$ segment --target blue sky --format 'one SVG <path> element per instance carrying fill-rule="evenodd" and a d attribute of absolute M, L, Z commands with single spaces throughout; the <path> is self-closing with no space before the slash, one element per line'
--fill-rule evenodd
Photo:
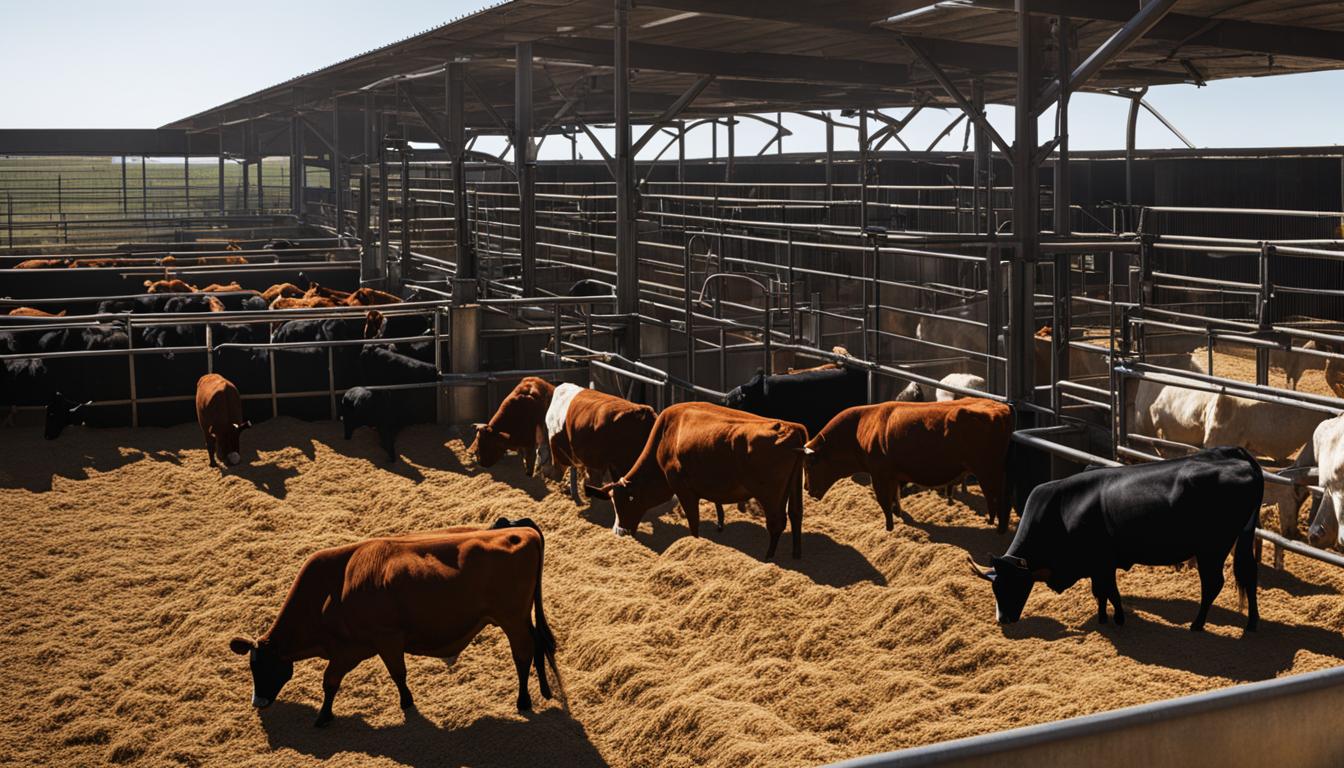
<path fill-rule="evenodd" d="M 366 0 L 327 0 L 317 3 L 235 0 L 226 4 L 157 0 L 37 2 L 0 0 L 0 128 L 153 127 L 418 32 L 487 5 L 479 0 L 396 0 L 373 10 Z M 1152 89 L 1147 99 L 1200 147 L 1344 145 L 1344 72 L 1220 81 L 1205 88 L 1166 86 Z M 1076 97 L 1071 112 L 1071 139 L 1075 149 L 1103 149 L 1123 147 L 1127 103 L 1117 98 L 1087 94 Z M 902 134 L 913 148 L 924 149 L 955 114 L 929 109 Z M 817 150 L 825 140 L 819 123 L 801 118 L 786 122 L 795 135 L 785 140 L 785 151 Z M 1146 112 L 1139 121 L 1138 142 L 1141 147 L 1178 147 L 1181 143 Z M 738 129 L 738 152 L 754 154 L 771 134 L 749 122 Z M 1005 137 L 1012 137 L 1011 110 L 991 107 L 991 119 Z M 691 140 L 691 154 L 707 154 L 710 144 L 706 128 Z M 568 147 L 553 139 L 543 149 L 542 157 L 568 155 Z M 963 132 L 959 127 L 939 148 L 960 149 Z M 854 147 L 853 131 L 839 132 L 840 147 Z M 580 152 L 591 158 L 597 155 L 581 141 Z"/>

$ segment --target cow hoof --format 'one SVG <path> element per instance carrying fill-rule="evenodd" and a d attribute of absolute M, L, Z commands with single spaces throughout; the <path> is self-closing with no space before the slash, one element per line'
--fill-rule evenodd
<path fill-rule="evenodd" d="M 1203 624 L 1192 624 L 1190 628 L 1192 632 L 1203 632 L 1204 628 Z"/>
<path fill-rule="evenodd" d="M 526 713 L 531 712 L 532 708 L 530 698 L 520 698 L 517 703 L 517 708 L 520 713 Z"/>
<path fill-rule="evenodd" d="M 1248 622 L 1245 628 L 1245 632 L 1255 632 L 1258 627 L 1258 621 L 1254 620 Z"/>
<path fill-rule="evenodd" d="M 314 723 L 314 727 L 321 728 L 325 728 L 331 723 L 334 718 L 332 714 L 324 712 L 321 712 Z"/>

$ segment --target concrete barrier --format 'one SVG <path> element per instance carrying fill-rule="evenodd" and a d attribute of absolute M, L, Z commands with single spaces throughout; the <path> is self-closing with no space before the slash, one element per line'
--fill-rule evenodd
<path fill-rule="evenodd" d="M 1188 768 L 1192 766 L 1293 766 L 1297 768 L 1344 766 L 1344 731 L 1340 727 L 1344 703 L 1344 666 L 1332 669 L 1243 685 L 1103 713 L 904 750 L 862 757 L 834 764 L 836 768 L 1040 768 L 1044 766 L 1085 766 L 1092 768 Z M 1011 699 L 1005 697 L 1003 707 L 1013 707 Z"/>

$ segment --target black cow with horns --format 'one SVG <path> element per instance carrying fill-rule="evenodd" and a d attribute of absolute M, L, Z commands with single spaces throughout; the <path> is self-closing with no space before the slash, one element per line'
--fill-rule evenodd
<path fill-rule="evenodd" d="M 992 583 L 999 623 L 1016 622 L 1036 581 L 1043 582 L 1058 594 L 1084 578 L 1091 578 L 1100 624 L 1107 622 L 1106 601 L 1113 603 L 1116 624 L 1125 622 L 1114 571 L 1136 565 L 1174 565 L 1195 558 L 1201 583 L 1201 602 L 1191 630 L 1202 631 L 1210 606 L 1224 585 L 1223 567 L 1229 551 L 1233 551 L 1233 575 L 1248 608 L 1247 631 L 1255 631 L 1258 621 L 1255 535 L 1263 493 L 1263 471 L 1249 453 L 1240 447 L 1217 447 L 1177 459 L 1134 466 L 1100 468 L 1038 486 L 1028 498 L 1014 540 L 1004 555 L 992 558 L 992 570 L 984 570 L 971 561 L 972 571 Z"/>

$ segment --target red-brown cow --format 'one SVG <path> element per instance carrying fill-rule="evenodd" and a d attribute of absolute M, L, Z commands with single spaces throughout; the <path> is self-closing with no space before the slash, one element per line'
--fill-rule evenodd
<path fill-rule="evenodd" d="M 48 317 L 62 317 L 66 315 L 67 311 L 63 310 L 55 314 L 31 307 L 21 306 L 10 310 L 7 314 L 11 316 Z"/>
<path fill-rule="evenodd" d="M 611 499 L 617 516 L 612 530 L 617 536 L 633 534 L 647 511 L 675 496 L 685 514 L 692 536 L 699 536 L 699 502 L 702 498 L 717 504 L 744 504 L 754 498 L 763 506 L 770 542 L 764 559 L 773 558 L 787 518 L 792 530 L 792 556 L 801 558 L 802 488 L 803 451 L 807 436 L 803 425 L 759 416 L 708 403 L 683 403 L 670 406 L 658 415 L 645 446 L 633 468 L 618 480 L 588 491 Z"/>
<path fill-rule="evenodd" d="M 195 288 L 189 284 L 179 279 L 166 279 L 162 280 L 154 281 L 147 280 L 143 282 L 147 293 L 184 293 L 195 292 Z"/>
<path fill-rule="evenodd" d="M 584 469 L 590 481 L 597 481 L 609 470 L 613 480 L 623 477 L 635 463 L 643 449 L 656 418 L 653 408 L 570 383 L 556 386 L 545 416 L 546 439 L 541 442 L 538 468 L 543 475 L 553 480 L 561 479 L 566 468 L 575 467 Z M 571 474 L 571 491 L 577 501 L 576 484 Z"/>
<path fill-rule="evenodd" d="M 401 303 L 401 299 L 393 294 L 369 288 L 360 288 L 345 297 L 344 303 L 350 306 L 368 306 Z"/>
<path fill-rule="evenodd" d="M 987 502 L 990 523 L 997 519 L 1000 532 L 1006 530 L 1008 519 L 1005 467 L 1013 419 L 1008 405 L 980 398 L 969 398 L 933 403 L 891 402 L 849 408 L 836 415 L 807 445 L 805 488 L 814 499 L 821 499 L 838 479 L 865 472 L 871 475 L 874 494 L 885 515 L 887 531 L 893 530 L 895 514 L 900 512 L 899 489 L 906 481 L 928 487 L 942 487 L 959 479 L 968 471 L 977 477 Z"/>
<path fill-rule="evenodd" d="M 239 443 L 240 433 L 252 424 L 243 418 L 241 398 L 235 385 L 227 379 L 217 374 L 207 374 L 198 380 L 195 403 L 198 422 L 203 432 L 211 467 L 217 466 L 216 454 L 229 465 L 236 465 L 240 462 Z"/>
<path fill-rule="evenodd" d="M 415 706 L 406 681 L 405 654 L 439 657 L 451 664 L 486 625 L 500 626 L 509 641 L 519 681 L 518 710 L 531 710 L 528 688 L 529 668 L 535 666 L 542 697 L 551 698 L 544 662 L 554 665 L 555 640 L 545 618 L 542 601 L 543 536 L 533 520 L 499 521 L 491 529 L 457 528 L 376 539 L 315 552 L 304 564 L 269 632 L 255 640 L 236 637 L 229 642 L 232 652 L 248 655 L 253 681 L 253 705 L 261 709 L 272 703 L 293 673 L 294 661 L 317 657 L 329 661 L 323 676 L 323 703 L 315 725 L 326 726 L 333 718 L 332 705 L 344 676 L 365 659 L 379 655 L 398 689 L 403 710 Z"/>
<path fill-rule="evenodd" d="M 328 288 L 312 281 L 304 295 L 305 298 L 321 297 L 329 299 L 337 303 L 345 303 L 352 294 L 351 292 Z"/>
<path fill-rule="evenodd" d="M 512 450 L 522 453 L 525 472 L 532 475 L 538 444 L 545 436 L 545 416 L 555 389 L 554 385 L 537 377 L 524 377 L 504 400 L 488 423 L 474 425 L 475 437 L 469 449 L 478 464 L 487 468 L 493 466 L 505 452 Z"/>
<path fill-rule="evenodd" d="M 336 307 L 337 303 L 330 299 L 318 296 L 299 298 L 280 297 L 270 303 L 269 309 L 276 310 L 306 308 L 325 308 Z"/>
<path fill-rule="evenodd" d="M 274 284 L 266 289 L 261 293 L 262 297 L 269 305 L 277 299 L 282 297 L 289 298 L 302 298 L 305 292 L 291 283 L 286 282 L 279 284 Z"/>
<path fill-rule="evenodd" d="M 200 292 L 238 292 L 243 290 L 241 286 L 238 282 L 234 281 L 226 284 L 213 283 L 204 287 L 199 289 Z"/>
<path fill-rule="evenodd" d="M 64 268 L 68 265 L 68 260 L 56 259 L 42 259 L 28 259 L 20 262 L 14 265 L 13 269 L 35 269 L 58 268 Z"/>

